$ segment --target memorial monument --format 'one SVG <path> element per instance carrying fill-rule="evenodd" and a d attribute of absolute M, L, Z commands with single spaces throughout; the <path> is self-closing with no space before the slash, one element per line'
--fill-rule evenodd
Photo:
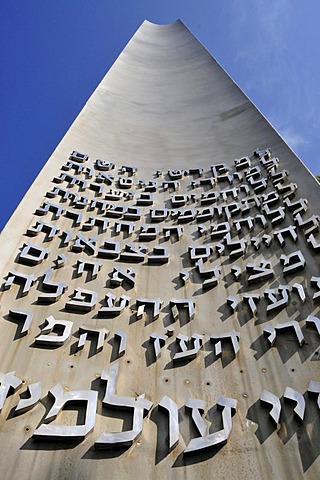
<path fill-rule="evenodd" d="M 187 478 L 276 479 L 315 479 L 320 477 L 320 321 L 319 200 L 320 186 L 294 153 L 221 67 L 181 22 L 160 26 L 145 21 L 132 38 L 57 147 L 1 234 L 1 278 L 0 449 L 1 455 L 0 478 L 79 479 Z"/>

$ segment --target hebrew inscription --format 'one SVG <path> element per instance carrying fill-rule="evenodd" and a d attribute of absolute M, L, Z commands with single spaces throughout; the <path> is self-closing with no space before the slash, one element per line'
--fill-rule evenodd
<path fill-rule="evenodd" d="M 15 406 L 13 417 L 35 415 L 42 404 L 50 405 L 29 434 L 35 442 L 82 442 L 88 437 L 96 450 L 114 450 L 123 456 L 134 443 L 152 441 L 151 421 L 158 426 L 165 420 L 167 429 L 163 443 L 169 455 L 180 455 L 191 463 L 205 452 L 218 452 L 240 429 L 237 407 L 243 419 L 252 407 L 279 429 L 290 412 L 303 428 L 310 420 L 308 413 L 314 403 L 320 416 L 320 382 L 318 377 L 306 378 L 303 392 L 297 387 L 294 374 L 317 360 L 320 346 L 320 277 L 318 256 L 320 251 L 319 212 L 312 212 L 295 178 L 269 148 L 258 148 L 253 152 L 239 152 L 239 159 L 218 159 L 206 168 L 189 166 L 156 171 L 149 177 L 140 178 L 139 169 L 132 165 L 118 165 L 107 159 L 96 159 L 75 149 L 55 174 L 42 202 L 30 217 L 30 223 L 3 280 L 2 289 L 3 322 L 12 341 L 31 363 L 33 350 L 41 353 L 43 377 L 29 382 L 15 366 L 0 374 L 0 411 Z M 239 392 L 238 374 L 250 385 L 250 371 L 269 371 L 271 362 L 276 362 L 272 370 L 291 375 L 292 381 L 279 392 L 279 384 L 266 374 L 257 395 L 257 385 L 252 386 L 253 393 Z M 227 379 L 222 391 L 217 391 L 217 371 Z M 56 370 L 57 381 L 45 373 L 53 364 Z M 64 415 L 73 406 L 79 415 L 64 419 Z M 17 389 L 27 382 L 20 397 Z"/>

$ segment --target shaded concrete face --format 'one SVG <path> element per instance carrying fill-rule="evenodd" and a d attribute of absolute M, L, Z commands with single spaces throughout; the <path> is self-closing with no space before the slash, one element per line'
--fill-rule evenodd
<path fill-rule="evenodd" d="M 104 78 L 43 169 L 1 235 L 1 273 L 3 280 L 1 296 L 1 456 L 7 460 L 0 468 L 2 478 L 100 478 L 131 478 L 138 476 L 176 478 L 197 478 L 217 472 L 218 478 L 319 478 L 319 320 L 319 187 L 314 178 L 240 90 L 181 22 L 161 27 L 145 21 Z"/>

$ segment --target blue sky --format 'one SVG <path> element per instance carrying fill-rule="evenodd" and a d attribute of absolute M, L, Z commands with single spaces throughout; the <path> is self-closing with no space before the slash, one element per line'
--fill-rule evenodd
<path fill-rule="evenodd" d="M 164 0 L 160 1 L 130 0 L 14 0 L 9 2 L 2 1 L 0 7 L 1 36 L 0 47 L 1 63 L 0 76 L 1 94 L 0 124 L 1 154 L 0 230 L 6 222 L 40 170 L 93 91 L 144 19 L 157 23 L 170 23 L 180 18 L 205 46 L 263 113 L 312 172 L 320 173 L 318 154 L 320 131 L 320 52 L 320 0 L 195 0 Z"/>

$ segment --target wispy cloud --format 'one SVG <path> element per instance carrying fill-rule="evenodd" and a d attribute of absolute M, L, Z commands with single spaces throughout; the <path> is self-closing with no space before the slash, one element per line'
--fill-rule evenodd
<path fill-rule="evenodd" d="M 293 131 L 289 129 L 285 129 L 280 131 L 280 133 L 283 138 L 290 147 L 294 150 L 298 150 L 303 146 L 307 145 L 309 143 L 307 139 L 299 133 Z"/>
<path fill-rule="evenodd" d="M 270 78 L 270 59 L 273 65 L 286 49 L 286 43 L 285 38 L 290 26 L 291 1 L 287 0 L 249 0 L 245 2 L 242 0 L 234 0 L 231 2 L 234 18 L 232 29 L 238 47 L 237 50 L 235 60 L 239 62 L 244 62 L 253 69 L 258 67 L 261 68 L 261 63 L 266 62 L 264 66 L 265 76 Z"/>
<path fill-rule="evenodd" d="M 248 94 L 276 128 L 288 144 L 296 151 L 309 151 L 311 138 L 316 137 L 320 128 L 319 112 L 320 96 L 319 83 L 313 72 L 315 71 L 314 60 L 310 54 L 310 47 L 314 45 L 316 37 L 306 30 L 301 31 L 300 15 L 312 15 L 310 8 L 307 14 L 299 8 L 290 0 L 231 0 L 230 5 L 232 12 L 232 20 L 230 26 L 230 34 L 235 53 L 234 58 L 240 77 L 244 78 L 244 83 L 239 82 Z"/>

